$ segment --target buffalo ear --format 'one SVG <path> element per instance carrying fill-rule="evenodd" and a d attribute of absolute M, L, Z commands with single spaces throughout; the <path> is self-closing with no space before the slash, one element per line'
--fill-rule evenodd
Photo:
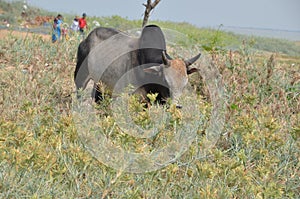
<path fill-rule="evenodd" d="M 159 74 L 160 73 L 162 69 L 161 65 L 155 65 L 157 66 L 153 66 L 148 68 L 142 69 L 145 71 L 143 72 L 154 74 Z"/>
<path fill-rule="evenodd" d="M 198 60 L 201 55 L 201 53 L 199 53 L 199 54 L 192 58 L 188 60 L 185 60 L 185 63 L 186 67 L 187 67 L 191 65 L 196 61 Z"/>
<path fill-rule="evenodd" d="M 187 72 L 188 75 L 194 73 L 194 72 L 198 72 L 200 70 L 196 68 L 189 68 L 188 67 Z"/>

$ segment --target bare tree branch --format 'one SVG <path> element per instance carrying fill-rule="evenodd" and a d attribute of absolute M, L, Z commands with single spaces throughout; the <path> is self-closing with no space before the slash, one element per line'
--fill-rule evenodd
<path fill-rule="evenodd" d="M 146 7 L 145 9 L 143 22 L 142 27 L 144 27 L 148 22 L 149 17 L 151 12 L 157 5 L 161 0 L 154 0 L 154 2 L 151 1 L 153 0 L 147 0 L 147 4 L 142 4 Z"/>

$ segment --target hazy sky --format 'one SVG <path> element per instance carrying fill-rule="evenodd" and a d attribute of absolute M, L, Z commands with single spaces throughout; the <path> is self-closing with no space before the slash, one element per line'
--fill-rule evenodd
<path fill-rule="evenodd" d="M 296 30 L 300 31 L 300 0 L 161 0 L 149 19 L 169 20 L 179 22 L 185 21 L 200 27 L 215 27 L 221 24 L 225 26 L 253 27 L 258 28 L 267 28 L 289 30 Z M 106 16 L 117 15 L 131 19 L 141 19 L 145 8 L 141 5 L 147 0 L 27 0 L 28 3 L 51 11 L 64 12 L 80 15 L 84 12 L 91 16 Z"/>

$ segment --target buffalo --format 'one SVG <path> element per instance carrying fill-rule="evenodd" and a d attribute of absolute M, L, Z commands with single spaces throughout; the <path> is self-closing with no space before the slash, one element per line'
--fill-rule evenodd
<path fill-rule="evenodd" d="M 127 86 L 131 85 L 135 87 L 135 92 L 144 96 L 148 93 L 158 93 L 160 99 L 165 100 L 170 97 L 173 103 L 180 107 L 179 98 L 182 94 L 184 88 L 188 82 L 188 75 L 199 70 L 198 69 L 189 67 L 200 57 L 201 53 L 190 59 L 185 60 L 177 59 L 173 59 L 166 53 L 166 43 L 164 35 L 160 27 L 153 25 L 149 25 L 144 27 L 139 37 L 134 37 L 112 28 L 99 27 L 93 30 L 79 45 L 77 55 L 77 62 L 74 77 L 77 90 L 81 89 L 85 89 L 90 79 L 94 81 L 94 88 L 93 97 L 97 101 L 101 95 L 97 88 L 95 83 L 101 82 L 114 93 L 122 92 Z"/>

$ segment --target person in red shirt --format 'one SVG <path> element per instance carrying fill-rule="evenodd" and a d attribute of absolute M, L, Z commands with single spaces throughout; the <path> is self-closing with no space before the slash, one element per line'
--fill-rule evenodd
<path fill-rule="evenodd" d="M 84 29 L 87 29 L 88 28 L 86 18 L 86 13 L 83 13 L 82 18 L 79 19 L 79 29 L 81 33 L 84 33 Z"/>

